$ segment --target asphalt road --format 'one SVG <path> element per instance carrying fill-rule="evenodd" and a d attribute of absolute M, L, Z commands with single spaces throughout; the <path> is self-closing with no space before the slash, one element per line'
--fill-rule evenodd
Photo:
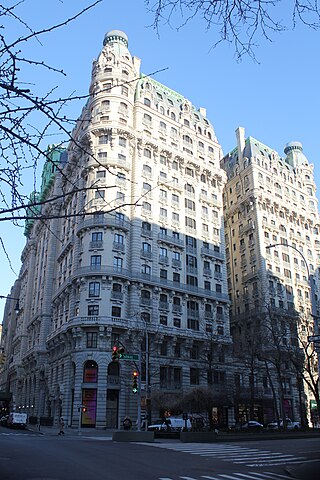
<path fill-rule="evenodd" d="M 26 431 L 15 431 L 0 427 L 0 480 L 7 480 L 221 480 L 283 480 L 295 478 L 303 480 L 317 480 L 320 467 L 320 438 L 277 440 L 263 440 L 255 442 L 241 442 L 205 444 L 184 444 L 179 441 L 163 441 L 150 444 L 112 442 L 110 437 L 84 434 L 80 437 L 76 435 L 42 435 Z"/>

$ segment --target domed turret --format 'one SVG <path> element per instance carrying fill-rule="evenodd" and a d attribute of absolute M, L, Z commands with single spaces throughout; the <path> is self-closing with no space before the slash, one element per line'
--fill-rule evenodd
<path fill-rule="evenodd" d="M 123 32 L 119 30 L 112 30 L 105 35 L 103 43 L 104 47 L 107 43 L 115 43 L 119 42 L 123 43 L 127 48 L 128 46 L 128 39 L 127 35 Z"/>
<path fill-rule="evenodd" d="M 300 142 L 294 141 L 286 144 L 284 150 L 285 155 L 286 153 L 286 162 L 292 166 L 292 167 L 296 167 L 308 164 L 308 161 L 306 157 L 303 152 L 302 144 Z"/>

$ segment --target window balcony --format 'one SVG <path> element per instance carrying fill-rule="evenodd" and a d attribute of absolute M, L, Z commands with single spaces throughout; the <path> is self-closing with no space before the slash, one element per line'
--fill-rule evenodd
<path fill-rule="evenodd" d="M 159 301 L 159 309 L 162 310 L 169 311 L 169 302 Z"/>
<path fill-rule="evenodd" d="M 103 241 L 91 241 L 89 245 L 89 248 L 92 249 L 99 249 L 103 248 Z"/>
<path fill-rule="evenodd" d="M 117 242 L 113 242 L 113 250 L 120 251 L 120 252 L 124 252 L 125 250 L 125 245 L 122 243 Z"/>
<path fill-rule="evenodd" d="M 150 307 L 152 305 L 152 301 L 151 298 L 145 297 L 141 297 L 140 300 L 140 305 L 142 306 L 146 306 Z"/>
<path fill-rule="evenodd" d="M 186 268 L 187 273 L 190 274 L 196 275 L 198 274 L 198 270 L 197 267 L 195 267 L 187 265 Z"/>
<path fill-rule="evenodd" d="M 159 256 L 159 263 L 163 264 L 164 265 L 169 265 L 169 260 L 168 256 L 160 255 Z"/>
<path fill-rule="evenodd" d="M 172 307 L 172 312 L 175 313 L 181 313 L 182 311 L 182 306 L 178 304 L 173 304 Z"/>
<path fill-rule="evenodd" d="M 165 234 L 159 233 L 158 236 L 158 241 L 160 241 L 177 246 L 182 247 L 183 247 L 184 244 L 182 239 L 171 236 Z"/>
<path fill-rule="evenodd" d="M 181 260 L 173 259 L 172 260 L 172 267 L 182 268 L 180 267 L 182 267 L 182 263 Z"/>
<path fill-rule="evenodd" d="M 123 299 L 123 292 L 113 291 L 111 291 L 111 300 L 118 300 L 122 301 Z"/>
<path fill-rule="evenodd" d="M 151 259 L 152 257 L 152 252 L 150 251 L 141 249 L 140 251 L 140 255 L 141 257 Z"/>

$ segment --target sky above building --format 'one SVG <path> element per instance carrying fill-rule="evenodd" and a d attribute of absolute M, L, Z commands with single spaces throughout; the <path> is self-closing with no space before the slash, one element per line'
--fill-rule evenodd
<path fill-rule="evenodd" d="M 319 59 L 320 32 L 300 25 L 281 34 L 274 34 L 271 42 L 260 37 L 256 51 L 257 62 L 245 56 L 240 63 L 236 61 L 232 45 L 222 44 L 212 49 L 216 37 L 214 27 L 209 31 L 200 19 L 194 19 L 178 31 L 166 24 L 161 25 L 159 36 L 152 27 L 153 15 L 147 11 L 144 0 L 105 0 L 70 24 L 27 43 L 23 47 L 27 56 L 42 61 L 65 72 L 66 77 L 45 69 L 25 66 L 25 78 L 34 85 L 33 89 L 44 93 L 57 85 L 56 96 L 87 95 L 89 86 L 92 62 L 101 50 L 104 37 L 108 31 L 115 29 L 124 31 L 128 36 L 130 53 L 142 59 L 141 71 L 146 75 L 158 71 L 153 78 L 185 96 L 198 108 L 206 107 L 207 117 L 213 125 L 224 155 L 236 147 L 235 130 L 239 125 L 245 128 L 246 136 L 252 136 L 284 156 L 283 149 L 288 141 L 301 141 L 307 159 L 315 165 L 315 181 L 320 187 L 320 166 L 317 160 L 319 139 Z M 25 0 L 16 11 L 33 30 L 51 26 L 68 18 L 89 4 L 89 0 L 49 0 Z M 20 257 L 26 240 L 23 234 L 23 229 L 6 222 L 0 222 L 0 236 L 8 254 L 0 248 L 1 274 L 0 295 L 7 295 L 21 267 Z M 66 112 L 70 118 L 78 118 L 85 100 L 71 102 Z M 26 173 L 23 190 L 28 195 L 34 188 L 34 178 Z M 287 19 L 291 15 L 290 2 L 283 1 L 278 13 Z M 48 138 L 48 144 L 61 141 L 61 137 L 54 135 Z M 0 300 L 0 322 L 3 316 L 4 300 Z M 12 29 L 12 40 L 23 31 L 23 25 L 20 32 Z M 41 164 L 36 185 L 40 186 Z"/>

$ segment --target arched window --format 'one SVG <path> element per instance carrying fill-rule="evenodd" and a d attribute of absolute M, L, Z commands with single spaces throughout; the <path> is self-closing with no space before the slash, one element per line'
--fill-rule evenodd
<path fill-rule="evenodd" d="M 151 224 L 147 222 L 143 221 L 145 222 L 142 222 L 142 229 L 147 231 L 151 231 Z"/>
<path fill-rule="evenodd" d="M 151 185 L 145 182 L 143 184 L 143 190 L 148 191 L 152 190 L 151 189 Z"/>
<path fill-rule="evenodd" d="M 144 156 L 148 157 L 146 158 L 151 158 L 151 152 L 150 150 L 145 148 L 144 151 Z"/>
<path fill-rule="evenodd" d="M 91 360 L 87 360 L 84 365 L 83 378 L 83 382 L 86 383 L 97 383 L 98 381 L 98 366 L 96 362 Z"/>
<path fill-rule="evenodd" d="M 146 210 L 147 210 L 151 212 L 151 204 L 148 202 L 143 202 L 143 209 Z"/>
<path fill-rule="evenodd" d="M 152 122 L 152 118 L 149 114 L 145 113 L 144 116 L 144 121 L 149 124 Z"/>
<path fill-rule="evenodd" d="M 172 120 L 176 121 L 176 116 L 174 112 L 171 112 L 171 116 L 170 114 Z"/>
<path fill-rule="evenodd" d="M 151 292 L 148 290 L 141 290 L 141 298 L 148 300 L 150 300 L 151 296 Z"/>
<path fill-rule="evenodd" d="M 183 135 L 183 140 L 184 142 L 190 144 L 191 146 L 193 142 L 190 136 L 188 135 Z"/>
<path fill-rule="evenodd" d="M 144 98 L 144 103 L 145 105 L 150 107 L 151 106 L 151 102 L 150 99 L 146 98 Z"/>
<path fill-rule="evenodd" d="M 141 312 L 141 320 L 145 322 L 150 323 L 151 319 L 151 316 L 149 312 Z"/>
<path fill-rule="evenodd" d="M 185 184 L 185 188 L 184 186 L 185 191 L 193 194 L 195 193 L 195 190 L 193 186 L 189 184 Z"/>

